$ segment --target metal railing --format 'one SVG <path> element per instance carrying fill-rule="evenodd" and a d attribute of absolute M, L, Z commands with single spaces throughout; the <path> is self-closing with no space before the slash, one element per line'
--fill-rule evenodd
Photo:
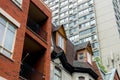
<path fill-rule="evenodd" d="M 44 74 L 37 71 L 33 68 L 27 64 L 23 63 L 25 64 L 21 64 L 20 76 L 20 80 L 44 80 L 45 76 Z"/>
<path fill-rule="evenodd" d="M 28 17 L 27 26 L 29 30 L 30 30 L 36 35 L 40 38 L 44 40 L 45 41 L 47 41 L 47 32 L 42 29 L 42 27 L 33 20 L 29 18 Z"/>

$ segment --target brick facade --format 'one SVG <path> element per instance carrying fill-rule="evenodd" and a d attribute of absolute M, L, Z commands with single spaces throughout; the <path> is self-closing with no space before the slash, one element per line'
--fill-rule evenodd
<path fill-rule="evenodd" d="M 45 52 L 42 58 L 42 64 L 44 67 L 44 68 L 42 67 L 42 71 L 45 75 L 45 80 L 49 80 L 50 68 L 49 70 L 50 66 L 50 49 L 51 39 L 50 41 L 51 35 L 51 11 L 39 0 L 31 0 L 31 2 L 35 4 L 48 18 L 43 27 L 43 28 L 47 33 L 47 41 L 45 42 L 41 40 L 41 39 L 37 37 L 32 33 L 31 32 L 31 31 L 26 28 L 26 25 L 28 16 L 30 0 L 23 0 L 22 4 L 22 8 L 20 8 L 11 0 L 0 0 L 0 8 L 1 8 L 11 16 L 17 21 L 20 23 L 20 28 L 17 28 L 17 31 L 15 43 L 13 55 L 12 59 L 8 58 L 0 53 L 0 76 L 1 76 L 9 80 L 19 80 L 19 76 L 21 61 L 23 51 L 24 41 L 26 35 L 24 34 L 27 34 L 31 36 L 37 43 L 43 46 L 44 46 L 45 50 Z"/>

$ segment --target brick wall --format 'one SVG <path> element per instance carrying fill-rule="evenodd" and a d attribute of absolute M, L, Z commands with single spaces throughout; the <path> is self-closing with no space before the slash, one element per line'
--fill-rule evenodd
<path fill-rule="evenodd" d="M 12 60 L 4 56 L 0 53 L 0 76 L 1 76 L 9 80 L 18 80 L 19 76 L 19 75 L 21 60 L 22 53 L 24 42 L 25 33 L 26 29 L 26 25 L 28 13 L 29 6 L 30 0 L 23 0 L 22 9 L 17 6 L 14 2 L 11 1 L 13 0 L 0 0 L 0 7 L 10 15 L 17 21 L 20 23 L 20 28 L 17 29 L 16 41 L 15 42 L 14 51 L 13 55 Z M 50 66 L 50 47 L 51 41 L 50 43 L 51 39 L 50 41 L 51 35 L 51 13 L 49 9 L 43 4 L 41 4 L 43 3 L 39 1 L 41 0 L 32 0 L 48 17 L 48 19 L 45 25 L 44 26 L 46 27 L 44 27 L 48 34 L 47 39 L 47 44 L 44 45 L 44 46 L 46 45 L 46 50 L 45 54 L 43 58 L 44 58 L 44 62 L 43 62 L 45 67 L 44 68 L 45 80 L 49 80 L 50 68 L 49 70 Z"/>
<path fill-rule="evenodd" d="M 25 27 L 27 19 L 28 10 L 28 6 L 30 6 L 26 3 L 29 3 L 29 0 L 24 0 L 23 3 L 22 9 L 18 8 L 11 0 L 0 0 L 0 7 L 5 11 L 17 21 L 20 23 L 20 28 L 17 29 L 16 39 L 14 49 L 13 55 L 12 59 L 14 60 L 11 60 L 8 58 L 0 54 L 0 76 L 1 76 L 9 80 L 18 80 L 20 68 L 21 58 L 23 46 L 25 31 Z"/>

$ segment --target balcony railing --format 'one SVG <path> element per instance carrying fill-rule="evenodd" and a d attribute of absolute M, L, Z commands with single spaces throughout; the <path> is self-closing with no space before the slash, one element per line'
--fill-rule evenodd
<path fill-rule="evenodd" d="M 42 29 L 42 27 L 33 20 L 29 18 L 28 17 L 27 26 L 29 30 L 30 30 L 37 36 L 41 39 L 46 42 L 47 40 L 47 32 Z"/>
<path fill-rule="evenodd" d="M 24 63 L 25 64 L 21 64 L 20 78 L 20 80 L 44 80 L 45 75 L 44 74 L 37 71 L 35 69 Z"/>

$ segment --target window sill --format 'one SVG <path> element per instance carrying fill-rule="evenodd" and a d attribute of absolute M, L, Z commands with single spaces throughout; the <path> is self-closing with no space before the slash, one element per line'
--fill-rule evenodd
<path fill-rule="evenodd" d="M 0 80 L 7 80 L 7 79 L 1 76 L 0 75 Z"/>
<path fill-rule="evenodd" d="M 22 3 L 21 5 L 17 3 L 17 2 L 12 0 L 13 4 L 14 4 L 22 11 L 23 11 L 22 8 Z"/>
<path fill-rule="evenodd" d="M 1 55 L 6 58 L 12 62 L 15 62 L 15 60 L 9 57 L 8 57 L 0 52 L 0 56 Z"/>

